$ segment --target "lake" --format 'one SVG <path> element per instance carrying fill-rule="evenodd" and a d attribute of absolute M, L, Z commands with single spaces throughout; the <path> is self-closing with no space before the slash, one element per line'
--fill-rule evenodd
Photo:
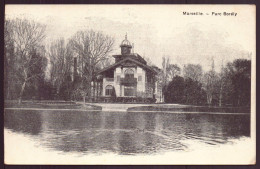
<path fill-rule="evenodd" d="M 102 112 L 95 111 L 91 112 L 75 111 L 71 110 L 67 111 L 58 111 L 10 110 L 5 110 L 4 123 L 5 128 L 15 134 L 21 134 L 37 143 L 39 147 L 44 148 L 51 152 L 52 151 L 63 153 L 68 153 L 72 152 L 79 155 L 94 154 L 98 155 L 108 153 L 112 153 L 120 155 L 150 155 L 167 152 L 184 151 L 188 151 L 191 147 L 189 140 L 195 141 L 211 147 L 232 143 L 232 141 L 243 137 L 250 137 L 250 114 L 221 114 L 199 113 L 171 113 L 139 112 Z"/>

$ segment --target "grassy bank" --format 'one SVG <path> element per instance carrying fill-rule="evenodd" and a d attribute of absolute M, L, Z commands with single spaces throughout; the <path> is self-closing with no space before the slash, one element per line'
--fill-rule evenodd
<path fill-rule="evenodd" d="M 74 102 L 58 101 L 27 101 L 20 103 L 22 104 L 17 104 L 19 103 L 15 101 L 6 101 L 4 105 L 5 108 L 30 108 L 47 109 L 74 109 L 91 110 L 101 110 L 103 109 L 99 106 L 92 105 L 86 104 L 78 104 Z"/>
<path fill-rule="evenodd" d="M 209 112 L 228 113 L 250 113 L 250 107 L 213 107 L 199 106 L 195 106 L 177 105 L 170 105 L 164 104 L 166 105 L 159 105 L 145 106 L 141 106 L 128 108 L 127 112 L 128 110 L 129 112 L 134 111 L 159 111 L 157 112 L 163 111 L 182 112 Z"/>
<path fill-rule="evenodd" d="M 133 105 L 125 104 L 127 105 L 121 104 L 112 104 L 114 103 L 107 104 L 103 104 L 103 103 L 99 105 L 90 104 L 78 103 L 71 101 L 25 101 L 20 104 L 19 105 L 17 101 L 5 101 L 5 108 L 28 108 L 49 109 L 68 109 L 89 110 L 102 110 L 102 107 L 110 109 L 114 107 L 115 111 L 119 108 L 123 106 L 128 112 L 131 112 L 136 111 L 134 112 L 143 111 L 164 112 L 170 111 L 173 112 L 206 112 L 227 113 L 250 113 L 250 107 L 217 107 L 195 106 L 188 105 L 168 104 L 131 104 Z"/>

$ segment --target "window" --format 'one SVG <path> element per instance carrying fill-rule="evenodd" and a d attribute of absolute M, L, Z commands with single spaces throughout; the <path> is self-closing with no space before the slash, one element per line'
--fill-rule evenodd
<path fill-rule="evenodd" d="M 151 76 L 148 76 L 147 74 L 147 81 L 148 83 L 153 82 L 151 80 Z"/>
<path fill-rule="evenodd" d="M 121 68 L 119 67 L 117 68 L 116 69 L 116 73 L 121 73 Z"/>
<path fill-rule="evenodd" d="M 124 89 L 124 96 L 135 96 L 135 87 L 133 86 L 125 86 Z"/>
<path fill-rule="evenodd" d="M 109 85 L 107 87 L 106 85 L 105 92 L 106 97 L 107 96 L 111 96 L 113 91 L 113 86 Z"/>
<path fill-rule="evenodd" d="M 131 69 L 126 69 L 125 72 L 125 78 L 134 78 L 134 71 Z"/>
<path fill-rule="evenodd" d="M 138 81 L 142 81 L 142 76 L 138 76 Z"/>

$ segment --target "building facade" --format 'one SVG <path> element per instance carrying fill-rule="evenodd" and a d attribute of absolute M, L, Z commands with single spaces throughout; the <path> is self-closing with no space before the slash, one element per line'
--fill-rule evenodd
<path fill-rule="evenodd" d="M 98 81 L 94 85 L 97 90 L 92 93 L 99 99 L 97 100 L 108 102 L 112 101 L 121 102 L 155 102 L 155 101 L 159 102 L 160 95 L 161 93 L 161 89 L 157 87 L 156 77 L 157 73 L 153 67 L 147 65 L 147 63 L 139 54 L 131 52 L 132 47 L 130 42 L 127 39 L 127 35 L 122 42 L 120 46 L 121 50 L 121 54 L 112 56 L 115 58 L 115 63 L 99 71 L 97 77 Z"/>

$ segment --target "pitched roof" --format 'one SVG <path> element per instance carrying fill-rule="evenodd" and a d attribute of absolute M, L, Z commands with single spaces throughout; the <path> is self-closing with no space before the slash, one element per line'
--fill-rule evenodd
<path fill-rule="evenodd" d="M 131 53 L 131 54 L 117 55 L 113 55 L 113 57 L 117 59 L 118 57 L 119 59 L 118 58 L 119 61 L 126 58 L 127 57 L 133 58 L 134 59 L 144 64 L 148 64 L 147 63 L 138 53 Z"/>
<path fill-rule="evenodd" d="M 137 61 L 134 59 L 130 57 L 128 57 L 115 63 L 97 72 L 97 74 L 103 73 L 104 72 L 119 65 L 124 62 L 128 60 L 129 60 L 146 69 L 150 70 L 152 73 L 157 74 L 157 73 L 153 68 L 138 61 Z"/>

